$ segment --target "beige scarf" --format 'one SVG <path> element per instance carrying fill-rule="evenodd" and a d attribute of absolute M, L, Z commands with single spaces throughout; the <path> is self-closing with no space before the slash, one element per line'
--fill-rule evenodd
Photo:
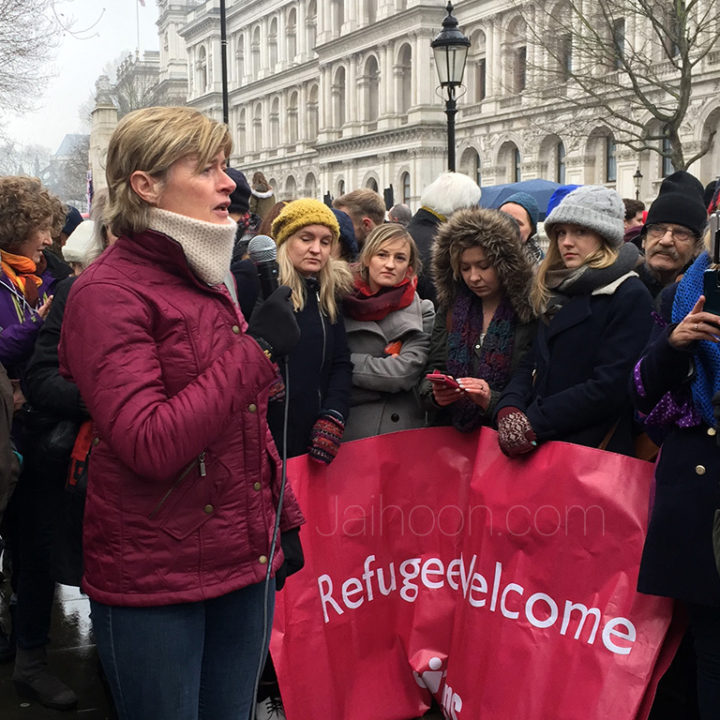
<path fill-rule="evenodd" d="M 181 246 L 191 269 L 202 281 L 212 286 L 222 283 L 230 268 L 237 225 L 230 217 L 226 225 L 198 220 L 187 216 L 156 208 L 151 208 L 149 216 L 149 229 L 163 233 L 178 242 Z"/>

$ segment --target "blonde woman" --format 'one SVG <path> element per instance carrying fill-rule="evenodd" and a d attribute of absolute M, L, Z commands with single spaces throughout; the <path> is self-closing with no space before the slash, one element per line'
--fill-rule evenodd
<path fill-rule="evenodd" d="M 309 452 L 312 458 L 322 463 L 330 463 L 339 449 L 348 413 L 352 371 L 340 299 L 352 287 L 352 277 L 346 262 L 333 257 L 332 251 L 339 243 L 339 226 L 333 211 L 320 201 L 304 198 L 288 203 L 273 222 L 272 233 L 278 247 L 279 281 L 292 289 L 292 301 L 300 330 L 300 340 L 287 359 L 289 377 L 287 445 L 287 456 L 291 457 Z M 283 446 L 283 401 L 270 402 L 268 421 L 279 449 Z"/>
<path fill-rule="evenodd" d="M 249 327 L 226 288 L 236 229 L 228 211 L 234 183 L 224 171 L 232 143 L 226 127 L 187 107 L 154 107 L 127 114 L 113 131 L 107 155 L 108 205 L 106 219 L 119 239 L 77 278 L 70 293 L 64 315 L 59 352 L 61 373 L 76 383 L 95 426 L 84 520 L 84 590 L 90 597 L 94 636 L 120 719 L 193 720 L 204 716 L 225 720 L 250 717 L 257 668 L 266 651 L 276 582 L 264 583 L 269 571 L 274 576 L 283 561 L 282 552 L 269 561 L 281 475 L 280 463 L 264 417 L 276 371 L 261 347 L 288 352 L 298 331 L 286 289 L 280 288 L 259 308 Z M 283 534 L 297 530 L 303 519 L 289 485 L 285 491 L 280 527 Z"/>
<path fill-rule="evenodd" d="M 432 303 L 428 300 L 421 301 L 416 291 L 420 262 L 415 242 L 403 226 L 392 222 L 375 227 L 368 235 L 363 246 L 353 290 L 344 301 L 345 320 L 353 367 L 352 410 L 344 438 L 350 440 L 424 426 L 424 414 L 417 401 L 413 389 L 422 375 L 427 359 L 434 314 Z"/>
<path fill-rule="evenodd" d="M 561 440 L 633 455 L 632 411 L 627 391 L 630 376 L 649 334 L 651 322 L 651 297 L 633 269 L 639 259 L 635 245 L 622 243 L 624 231 L 624 206 L 617 192 L 598 186 L 583 186 L 568 194 L 546 219 L 545 228 L 550 241 L 547 255 L 539 269 L 530 299 L 539 315 L 538 329 L 533 348 L 511 379 L 498 401 L 495 412 L 500 446 L 510 457 L 530 452 L 542 441 Z"/>

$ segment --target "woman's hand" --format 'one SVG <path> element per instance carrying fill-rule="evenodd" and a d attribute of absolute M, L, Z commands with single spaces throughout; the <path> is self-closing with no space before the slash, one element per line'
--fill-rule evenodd
<path fill-rule="evenodd" d="M 45 319 L 49 313 L 53 298 L 53 296 L 49 296 L 47 299 L 37 310 L 38 315 L 43 319 Z"/>
<path fill-rule="evenodd" d="M 668 338 L 671 346 L 677 349 L 686 349 L 693 341 L 704 340 L 716 343 L 720 342 L 720 316 L 703 311 L 705 296 L 701 295 L 693 308 L 673 330 Z"/>
<path fill-rule="evenodd" d="M 489 384 L 484 379 L 468 377 L 456 379 L 462 390 L 464 390 L 469 399 L 484 410 L 487 408 L 491 398 L 491 392 Z"/>
<path fill-rule="evenodd" d="M 433 397 L 436 404 L 442 407 L 445 407 L 457 401 L 461 396 L 462 390 L 458 388 L 449 387 L 443 384 L 435 382 L 432 382 Z"/>

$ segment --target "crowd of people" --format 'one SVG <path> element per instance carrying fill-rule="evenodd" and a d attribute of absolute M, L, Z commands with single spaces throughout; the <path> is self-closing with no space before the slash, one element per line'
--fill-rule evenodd
<path fill-rule="evenodd" d="M 443 173 L 421 193 L 419 208 L 392 205 L 370 188 L 355 189 L 327 204 L 313 198 L 278 198 L 264 175 L 226 167 L 232 146 L 226 127 L 189 108 L 149 108 L 125 115 L 111 138 L 107 159 L 107 191 L 96 195 L 89 221 L 65 206 L 32 177 L 0 177 L 0 512 L 6 571 L 12 575 L 11 623 L 0 636 L 0 662 L 13 662 L 17 694 L 58 710 L 75 707 L 78 697 L 45 664 L 55 582 L 78 583 L 90 599 L 94 635 L 119 719 L 250 718 L 282 717 L 280 694 L 267 652 L 275 593 L 303 563 L 300 527 L 304 521 L 282 459 L 307 454 L 317 463 L 329 465 L 349 440 L 433 425 L 451 425 L 462 433 L 493 426 L 501 450 L 512 460 L 556 439 L 652 460 L 661 451 L 638 590 L 674 598 L 690 618 L 684 662 L 696 663 L 698 718 L 713 718 L 720 703 L 720 458 L 717 428 L 720 406 L 720 317 L 705 307 L 720 307 L 720 284 L 709 221 L 715 195 L 685 170 L 666 177 L 649 209 L 603 186 L 564 186 L 544 208 L 529 194 L 517 191 L 493 209 L 480 207 L 481 188 L 463 173 Z M 277 289 L 263 287 L 247 248 L 257 234 L 271 237 L 277 259 Z M 68 529 L 68 499 L 79 492 L 85 506 Z"/>

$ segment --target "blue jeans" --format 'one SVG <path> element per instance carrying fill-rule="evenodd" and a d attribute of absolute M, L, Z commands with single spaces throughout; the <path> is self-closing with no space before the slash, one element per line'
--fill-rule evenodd
<path fill-rule="evenodd" d="M 268 588 L 267 641 L 262 647 L 264 584 L 259 583 L 211 600 L 174 605 L 141 608 L 109 606 L 91 600 L 91 615 L 98 652 L 112 692 L 119 720 L 248 720 L 254 698 L 253 693 L 258 666 L 265 661 L 274 606 L 275 584 L 274 578 Z"/>

